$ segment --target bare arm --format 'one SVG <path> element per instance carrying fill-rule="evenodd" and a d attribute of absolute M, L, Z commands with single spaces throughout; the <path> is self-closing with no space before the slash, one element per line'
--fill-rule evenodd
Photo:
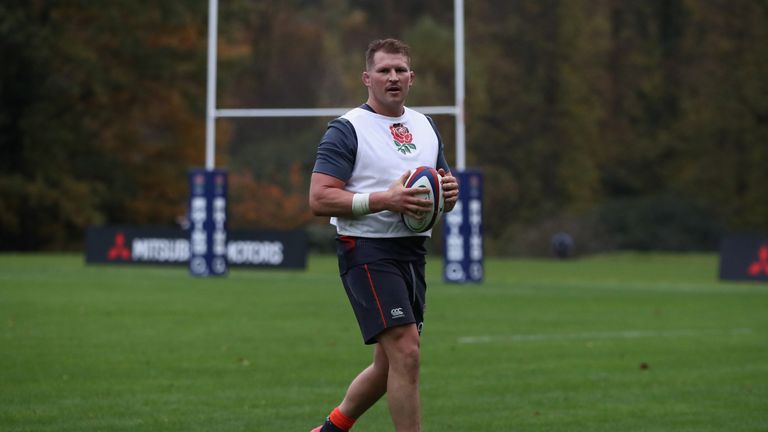
<path fill-rule="evenodd" d="M 309 194 L 309 205 L 313 213 L 318 216 L 329 216 L 352 217 L 352 198 L 354 194 L 344 189 L 345 183 L 341 180 L 329 175 L 318 173 L 312 173 Z M 419 217 L 419 212 L 428 211 L 431 205 L 431 201 L 413 196 L 421 192 L 416 189 L 404 188 L 403 183 L 411 172 L 406 172 L 398 179 L 394 181 L 386 191 L 374 192 L 370 194 L 369 205 L 371 213 L 387 210 Z"/>

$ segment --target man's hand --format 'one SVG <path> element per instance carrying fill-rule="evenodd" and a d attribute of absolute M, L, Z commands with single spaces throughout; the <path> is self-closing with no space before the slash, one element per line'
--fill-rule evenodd
<path fill-rule="evenodd" d="M 404 214 L 412 217 L 419 218 L 431 210 L 432 200 L 425 199 L 415 196 L 424 193 L 417 188 L 407 188 L 403 185 L 410 175 L 411 171 L 406 171 L 403 175 L 392 183 L 387 191 L 371 194 L 371 210 L 376 209 L 376 211 L 387 210 Z"/>
<path fill-rule="evenodd" d="M 452 211 L 458 199 L 459 191 L 459 186 L 456 178 L 452 176 L 450 172 L 446 173 L 444 169 L 440 168 L 438 172 L 442 177 L 442 182 L 444 201 L 444 214 Z"/>

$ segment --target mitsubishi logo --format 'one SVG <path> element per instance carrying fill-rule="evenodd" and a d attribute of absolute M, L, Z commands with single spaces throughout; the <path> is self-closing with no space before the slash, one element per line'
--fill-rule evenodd
<path fill-rule="evenodd" d="M 130 260 L 131 254 L 130 250 L 125 246 L 125 236 L 122 232 L 118 231 L 115 236 L 114 245 L 109 249 L 108 254 L 108 260 L 114 260 L 118 259 L 123 260 Z"/>
<path fill-rule="evenodd" d="M 758 276 L 762 273 L 768 274 L 768 244 L 761 246 L 758 253 L 758 261 L 751 263 L 748 269 L 748 274 L 751 276 Z"/>

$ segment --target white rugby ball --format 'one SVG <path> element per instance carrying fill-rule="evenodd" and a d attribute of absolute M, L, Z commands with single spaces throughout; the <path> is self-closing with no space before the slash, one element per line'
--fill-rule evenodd
<path fill-rule="evenodd" d="M 424 193 L 415 195 L 421 198 L 432 200 L 432 208 L 422 214 L 420 219 L 404 214 L 401 215 L 403 222 L 408 229 L 416 233 L 422 233 L 431 229 L 439 220 L 443 212 L 444 205 L 444 201 L 441 177 L 435 169 L 427 166 L 422 166 L 415 169 L 408 178 L 404 184 L 405 188 L 418 188 L 423 189 Z"/>

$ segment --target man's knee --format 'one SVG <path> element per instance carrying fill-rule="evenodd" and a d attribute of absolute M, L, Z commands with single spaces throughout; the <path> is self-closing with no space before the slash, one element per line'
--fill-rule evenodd
<path fill-rule="evenodd" d="M 411 376 L 417 376 L 419 371 L 420 359 L 420 354 L 418 346 L 409 345 L 403 348 L 401 352 L 401 357 L 398 363 L 401 371 Z"/>
<path fill-rule="evenodd" d="M 393 328 L 382 334 L 379 341 L 387 355 L 390 367 L 400 372 L 414 376 L 418 375 L 420 359 L 420 340 L 415 325 L 410 325 Z"/>

